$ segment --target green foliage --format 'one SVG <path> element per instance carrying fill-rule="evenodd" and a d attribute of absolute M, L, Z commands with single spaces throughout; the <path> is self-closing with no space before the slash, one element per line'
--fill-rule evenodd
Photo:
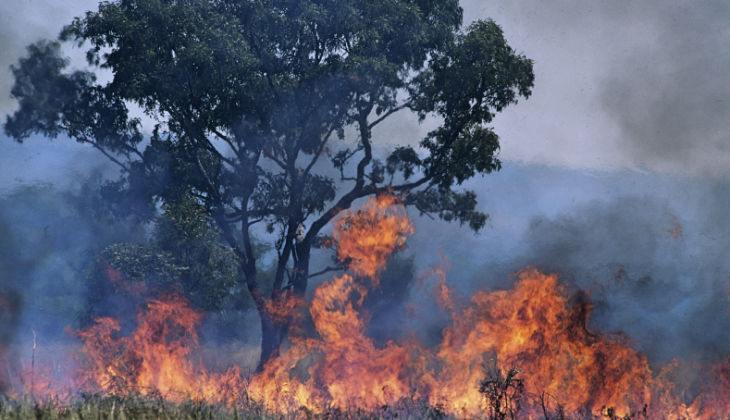
<path fill-rule="evenodd" d="M 470 210 L 476 206 L 476 195 L 473 191 L 458 192 L 439 188 L 422 191 L 411 194 L 408 198 L 408 202 L 413 205 L 423 214 L 437 214 L 442 220 L 449 221 L 459 220 L 461 224 L 467 223 L 474 231 L 482 228 L 486 222 L 488 215 Z"/>
<path fill-rule="evenodd" d="M 123 273 L 124 281 L 148 285 L 158 288 L 163 285 L 169 285 L 187 271 L 187 267 L 175 265 L 173 262 L 174 258 L 171 254 L 160 249 L 132 243 L 117 243 L 105 248 L 101 254 L 103 259 L 110 267 Z"/>
<path fill-rule="evenodd" d="M 95 84 L 96 76 L 91 72 L 77 71 L 65 75 L 61 72 L 68 64 L 68 60 L 61 57 L 60 43 L 56 42 L 41 41 L 28 47 L 28 57 L 20 59 L 19 66 L 10 66 L 16 81 L 10 94 L 19 100 L 21 110 L 14 115 L 8 116 L 5 126 L 7 134 L 21 141 L 35 131 L 53 137 L 63 133 L 82 142 L 87 142 L 111 152 L 126 154 L 143 139 L 138 129 L 139 119 L 129 118 L 124 99 Z"/>
<path fill-rule="evenodd" d="M 223 245 L 208 213 L 194 200 L 188 197 L 181 197 L 180 199 L 163 206 L 164 213 L 156 228 L 155 240 L 157 247 L 171 254 L 174 262 L 187 268 L 179 277 L 182 288 L 192 299 L 194 303 L 205 309 L 219 309 L 222 303 L 236 285 L 239 274 L 238 262 L 235 255 L 229 247 Z"/>
<path fill-rule="evenodd" d="M 425 177 L 419 186 L 438 186 L 442 191 L 471 177 L 498 169 L 498 137 L 485 124 L 506 106 L 530 95 L 533 78 L 531 62 L 508 47 L 500 28 L 492 21 L 476 21 L 463 32 L 457 31 L 463 14 L 456 1 L 300 1 L 282 0 L 260 3 L 194 0 L 158 2 L 117 1 L 102 3 L 97 11 L 76 19 L 64 29 L 60 38 L 91 46 L 87 55 L 90 64 L 113 70 L 114 77 L 108 84 L 99 84 L 94 74 L 87 71 L 64 72 L 68 60 L 61 58 L 59 43 L 45 41 L 29 46 L 29 56 L 12 68 L 16 79 L 13 93 L 21 108 L 4 124 L 7 133 L 21 141 L 34 131 L 54 136 L 61 133 L 128 160 L 119 162 L 126 170 L 128 186 L 146 190 L 146 195 L 170 199 L 182 190 L 201 192 L 207 210 L 247 212 L 249 217 L 279 220 L 282 230 L 324 210 L 335 197 L 334 180 L 325 174 L 313 175 L 311 165 L 299 166 L 301 156 L 317 160 L 333 132 L 344 137 L 345 128 L 371 118 L 378 118 L 358 128 L 367 130 L 398 109 L 410 109 L 423 118 L 432 113 L 445 121 L 420 143 L 429 154 L 420 159 L 411 148 L 398 147 L 388 158 L 387 172 L 409 179 L 416 171 Z M 362 132 L 356 154 L 362 155 L 359 166 L 372 166 L 369 178 L 362 170 L 353 178 L 360 185 L 352 190 L 357 197 L 373 193 L 383 181 L 381 165 L 371 157 L 369 133 Z M 135 102 L 158 121 L 152 141 L 141 151 L 139 121 L 128 116 L 127 102 Z M 473 201 L 466 200 L 444 220 L 459 220 L 480 229 Z M 260 158 L 268 158 L 274 166 L 260 164 Z M 362 189 L 367 177 L 373 188 Z"/>
<path fill-rule="evenodd" d="M 534 79 L 531 61 L 516 53 L 508 46 L 498 25 L 490 20 L 474 22 L 465 33 L 459 34 L 455 42 L 445 53 L 436 55 L 432 60 L 431 70 L 420 74 L 411 92 L 415 98 L 414 107 L 423 119 L 429 112 L 435 112 L 444 119 L 444 125 L 429 133 L 420 145 L 431 153 L 422 163 L 424 169 L 442 189 L 462 182 L 478 173 L 488 173 L 501 167 L 495 156 L 499 146 L 497 135 L 485 123 L 491 122 L 495 114 L 508 105 L 516 102 L 518 96 L 529 97 Z"/>
<path fill-rule="evenodd" d="M 275 415 L 266 413 L 263 409 L 252 404 L 235 409 L 206 404 L 202 402 L 190 401 L 178 404 L 167 402 L 160 398 L 134 396 L 126 397 L 101 397 L 92 395 L 72 403 L 63 404 L 56 402 L 39 403 L 32 401 L 19 401 L 5 400 L 0 397 L 0 420 L 36 419 L 52 420 L 113 419 L 121 420 L 144 419 L 187 419 L 191 420 L 206 419 L 263 419 L 278 419 Z"/>
<path fill-rule="evenodd" d="M 238 295 L 232 292 L 238 282 L 238 261 L 229 248 L 220 243 L 219 236 L 211 224 L 210 217 L 200 205 L 189 198 L 183 197 L 178 200 L 164 205 L 162 216 L 156 225 L 153 240 L 146 244 L 118 243 L 107 247 L 101 252 L 99 264 L 92 278 L 95 284 L 90 297 L 91 313 L 97 316 L 103 308 L 94 308 L 105 294 L 137 293 L 142 297 L 152 293 L 171 292 L 181 293 L 197 307 L 209 311 L 219 310 L 232 299 L 241 299 Z M 119 272 L 119 279 L 110 279 L 109 268 Z"/>

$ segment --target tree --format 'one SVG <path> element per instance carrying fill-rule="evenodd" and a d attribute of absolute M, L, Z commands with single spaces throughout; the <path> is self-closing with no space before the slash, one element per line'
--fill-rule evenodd
<path fill-rule="evenodd" d="M 275 353 L 288 327 L 266 315 L 267 302 L 305 293 L 310 273 L 310 252 L 321 243 L 323 230 L 339 212 L 363 197 L 391 192 L 402 195 L 404 203 L 426 213 L 481 229 L 487 216 L 476 210 L 476 194 L 458 188 L 465 180 L 500 169 L 498 135 L 487 125 L 502 108 L 530 95 L 533 82 L 532 62 L 508 46 L 498 25 L 487 19 L 462 28 L 462 11 L 457 0 L 150 0 L 116 0 L 101 3 L 98 10 L 77 18 L 62 31 L 59 40 L 89 47 L 86 57 L 92 70 L 68 71 L 59 41 L 44 41 L 28 46 L 28 55 L 12 68 L 16 80 L 11 92 L 21 106 L 5 123 L 5 131 L 19 142 L 36 132 L 52 137 L 62 134 L 96 148 L 121 168 L 122 176 L 112 187 L 140 214 L 153 214 L 157 203 L 171 203 L 183 195 L 194 196 L 215 222 L 221 236 L 239 260 L 241 276 L 262 316 L 262 363 Z M 408 145 L 395 146 L 380 158 L 372 129 L 400 111 L 440 120 L 440 126 L 421 139 L 418 149 Z M 260 282 L 253 236 L 263 230 L 275 236 L 276 268 L 273 283 L 265 292 Z M 150 136 L 142 134 L 140 120 L 128 109 L 134 103 L 156 122 Z M 96 77 L 98 71 L 111 72 L 111 76 Z"/>
<path fill-rule="evenodd" d="M 123 317 L 143 299 L 149 299 L 150 295 L 170 291 L 181 294 L 197 308 L 207 312 L 214 311 L 219 312 L 226 307 L 244 308 L 244 301 L 237 292 L 236 281 L 239 266 L 231 249 L 221 244 L 205 208 L 191 197 L 183 197 L 177 201 L 164 204 L 151 238 L 145 241 L 115 243 L 104 248 L 90 271 L 85 321 L 90 322 L 101 316 Z M 127 305 L 119 305 L 119 297 L 126 298 Z M 116 304 L 110 304 L 109 298 L 113 299 Z"/>

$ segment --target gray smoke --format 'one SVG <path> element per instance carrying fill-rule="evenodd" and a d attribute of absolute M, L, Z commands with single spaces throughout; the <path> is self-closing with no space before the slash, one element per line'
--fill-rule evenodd
<path fill-rule="evenodd" d="M 0 393 L 7 390 L 20 365 L 18 360 L 30 358 L 34 341 L 42 349 L 50 349 L 52 345 L 72 339 L 68 332 L 79 328 L 88 300 L 89 270 L 101 249 L 110 243 L 133 240 L 141 236 L 141 232 L 123 221 L 113 222 L 96 216 L 99 200 L 97 194 L 98 178 L 76 180 L 88 189 L 78 188 L 71 191 L 58 189 L 50 185 L 19 185 L 0 196 Z"/>
<path fill-rule="evenodd" d="M 497 119 L 498 131 L 504 135 L 504 158 L 586 168 L 645 168 L 665 172 L 727 176 L 730 171 L 730 123 L 727 118 L 730 110 L 730 80 L 726 74 L 730 64 L 730 26 L 727 22 L 730 11 L 730 3 L 721 0 L 641 1 L 621 0 L 596 2 L 576 0 L 541 1 L 537 0 L 500 0 L 487 2 L 473 0 L 464 2 L 467 17 L 492 17 L 503 27 L 511 45 L 535 60 L 536 87 L 532 98 Z"/>
<path fill-rule="evenodd" d="M 537 0 L 464 0 L 465 19 L 492 18 L 503 27 L 511 45 L 534 60 L 537 77 L 533 97 L 515 107 L 509 108 L 496 119 L 497 130 L 503 137 L 503 159 L 563 165 L 576 168 L 609 168 L 644 167 L 658 171 L 727 175 L 730 162 L 727 115 L 730 108 L 730 82 L 724 73 L 730 64 L 730 26 L 726 24 L 730 11 L 730 4 L 721 0 L 710 0 L 665 2 L 660 0 L 587 2 L 578 0 L 560 0 L 548 2 Z M 0 115 L 10 113 L 15 105 L 9 94 L 12 83 L 9 67 L 24 53 L 26 45 L 41 38 L 54 38 L 64 24 L 85 10 L 96 8 L 96 0 L 76 0 L 69 2 L 35 0 L 15 3 L 4 8 L 0 16 Z M 403 118 L 387 125 L 385 139 L 414 142 L 434 125 L 431 120 L 419 126 L 414 119 Z M 84 51 L 76 49 L 70 53 L 78 62 Z"/>
<path fill-rule="evenodd" d="M 609 114 L 620 124 L 624 140 L 621 145 L 648 166 L 663 169 L 698 170 L 726 174 L 730 165 L 730 122 L 730 80 L 727 73 L 730 63 L 727 46 L 730 42 L 730 26 L 726 23 L 730 13 L 730 2 L 712 0 L 700 2 L 685 2 L 674 7 L 665 7 L 667 2 L 655 2 L 658 7 L 648 10 L 633 3 L 626 11 L 630 29 L 650 28 L 651 41 L 644 43 L 613 64 L 602 88 L 604 103 Z"/>
<path fill-rule="evenodd" d="M 673 357 L 711 359 L 730 352 L 726 336 L 730 322 L 728 299 L 730 264 L 726 256 L 730 239 L 730 187 L 720 179 L 730 173 L 729 111 L 730 25 L 730 3 L 717 0 L 664 2 L 660 1 L 500 0 L 489 2 L 465 1 L 466 19 L 492 17 L 502 26 L 511 45 L 535 61 L 537 79 L 533 97 L 497 117 L 496 127 L 503 140 L 504 171 L 468 184 L 479 192 L 481 209 L 492 215 L 487 227 L 479 236 L 451 224 L 419 218 L 409 248 L 417 274 L 439 261 L 442 250 L 450 263 L 447 281 L 466 294 L 476 289 L 510 287 L 511 274 L 529 264 L 559 275 L 570 287 L 588 290 L 596 305 L 590 327 L 604 331 L 624 331 L 657 362 Z M 54 191 L 39 191 L 36 197 L 21 197 L 12 188 L 20 181 L 51 179 L 75 185 L 79 174 L 69 175 L 69 167 L 82 168 L 94 152 L 82 147 L 63 148 L 39 138 L 18 146 L 0 135 L 4 154 L 0 158 L 0 189 L 5 194 L 0 211 L 0 243 L 1 293 L 11 288 L 23 297 L 24 319 L 12 319 L 24 335 L 47 319 L 73 325 L 74 319 L 53 318 L 64 311 L 50 300 L 59 292 L 73 293 L 81 303 L 84 291 L 73 281 L 88 257 L 87 249 L 98 249 L 113 239 L 66 212 L 70 203 Z M 41 37 L 54 37 L 71 18 L 96 5 L 96 0 L 61 2 L 33 0 L 2 8 L 0 19 L 0 120 L 15 107 L 9 96 L 12 81 L 9 66 L 24 54 L 25 46 Z M 412 119 L 402 119 L 385 126 L 378 136 L 396 143 L 415 142 L 434 125 L 432 120 L 420 125 Z M 630 172 L 585 172 L 533 165 L 517 166 L 515 160 L 558 164 L 576 168 L 646 167 L 666 174 Z M 392 290 L 399 305 L 392 312 L 405 313 L 401 289 Z M 689 172 L 698 177 L 671 177 L 666 172 Z M 380 301 L 372 303 L 372 312 L 383 312 Z M 441 316 L 422 324 L 446 322 Z M 13 334 L 1 332 L 0 341 Z M 425 327 L 428 335 L 439 328 Z M 323 257 L 320 266 L 330 263 Z"/>
<path fill-rule="evenodd" d="M 27 45 L 43 38 L 55 38 L 61 30 L 62 26 L 69 23 L 74 16 L 81 15 L 84 10 L 96 9 L 99 0 L 71 0 L 62 2 L 51 0 L 34 0 L 32 1 L 4 2 L 0 8 L 0 116 L 4 123 L 4 115 L 10 113 L 16 106 L 14 101 L 10 97 L 10 91 L 13 81 L 9 65 L 16 63 L 19 57 L 23 56 Z M 79 50 L 76 58 L 83 57 L 83 53 Z"/>

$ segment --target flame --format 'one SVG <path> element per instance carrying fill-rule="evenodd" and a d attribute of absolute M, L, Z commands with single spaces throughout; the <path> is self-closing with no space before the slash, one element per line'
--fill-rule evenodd
<path fill-rule="evenodd" d="M 398 198 L 392 195 L 381 195 L 375 198 L 371 198 L 357 211 L 343 211 L 339 217 L 334 221 L 334 240 L 337 245 L 337 257 L 342 262 L 349 261 L 349 267 L 355 274 L 366 277 L 377 284 L 376 274 L 382 269 L 392 253 L 404 245 L 407 237 L 413 233 L 413 227 L 403 205 L 399 203 Z"/>
<path fill-rule="evenodd" d="M 516 372 L 524 389 L 521 418 L 543 418 L 544 410 L 556 410 L 584 417 L 644 415 L 656 419 L 713 418 L 717 413 L 699 409 L 699 402 L 689 408 L 676 397 L 675 386 L 668 378 L 674 364 L 655 375 L 650 368 L 646 357 L 631 348 L 630 341 L 619 335 L 607 336 L 589 331 L 587 324 L 591 306 L 586 296 L 579 294 L 571 299 L 555 274 L 544 274 L 531 267 L 521 271 L 512 290 L 479 292 L 463 303 L 448 286 L 443 268 L 432 269 L 438 282 L 432 289 L 436 303 L 451 314 L 454 323 L 444 330 L 442 344 L 428 349 L 414 339 L 401 343 L 391 341 L 379 348 L 365 333 L 369 316 L 360 309 L 369 287 L 378 284 L 377 276 L 391 252 L 402 246 L 412 228 L 402 208 L 393 197 L 369 201 L 360 211 L 347 213 L 335 224 L 338 258 L 342 261 L 350 261 L 353 274 L 344 274 L 320 285 L 314 292 L 310 306 L 316 337 L 293 337 L 289 348 L 265 366 L 263 372 L 250 379 L 248 394 L 271 411 L 282 413 L 294 412 L 304 406 L 308 412 L 321 413 L 331 407 L 373 409 L 385 405 L 394 406 L 403 399 L 420 399 L 441 407 L 455 416 L 480 416 L 488 408 L 478 385 L 485 380 L 485 365 L 496 364 L 502 379 Z M 711 401 L 705 405 L 719 406 Z"/>
<path fill-rule="evenodd" d="M 382 404 L 408 397 L 412 389 L 400 367 L 411 363 L 411 349 L 389 342 L 384 349 L 378 349 L 372 340 L 364 334 L 368 319 L 357 310 L 368 292 L 367 286 L 377 285 L 376 274 L 381 271 L 388 257 L 405 243 L 406 236 L 412 234 L 413 229 L 403 207 L 394 196 L 384 195 L 367 201 L 357 212 L 345 211 L 334 223 L 338 260 L 349 262 L 351 269 L 360 279 L 346 273 L 316 288 L 310 307 L 310 312 L 318 338 L 293 337 L 291 347 L 279 357 L 269 362 L 261 373 L 252 378 L 248 388 L 249 395 L 273 411 L 290 412 L 305 407 L 312 412 L 321 412 L 327 407 L 359 407 L 372 409 Z M 360 280 L 370 281 L 366 285 Z"/>
<path fill-rule="evenodd" d="M 702 371 L 703 384 L 691 403 L 678 397 L 687 393 L 675 383 L 681 364 L 676 360 L 654 373 L 645 356 L 633 348 L 631 341 L 619 334 L 601 334 L 588 328 L 591 305 L 588 296 L 561 285 L 557 274 L 546 274 L 529 267 L 518 272 L 512 290 L 480 291 L 467 298 L 449 287 L 444 267 L 433 268 L 429 276 L 421 279 L 422 288 L 433 293 L 433 310 L 441 310 L 453 320 L 442 332 L 441 344 L 428 347 L 414 338 L 377 345 L 366 333 L 369 317 L 362 307 L 368 292 L 379 285 L 378 276 L 391 253 L 403 247 L 413 228 L 399 199 L 388 195 L 368 200 L 359 211 L 344 211 L 334 224 L 338 260 L 349 263 L 350 271 L 322 283 L 313 291 L 306 316 L 307 301 L 288 296 L 266 310 L 273 316 L 282 315 L 296 323 L 278 357 L 269 360 L 260 371 L 243 381 L 239 367 L 220 373 L 209 371 L 195 356 L 201 345 L 196 334 L 203 316 L 190 308 L 185 300 L 172 296 L 150 300 L 138 316 L 135 330 L 124 336 L 118 319 L 99 318 L 93 326 L 76 333 L 83 343 L 74 385 L 77 389 L 112 395 L 160 395 L 175 402 L 189 399 L 233 405 L 252 400 L 277 415 L 296 414 L 302 409 L 308 414 L 324 414 L 332 408 L 376 411 L 384 406 L 394 407 L 404 401 L 423 401 L 457 417 L 480 417 L 508 413 L 524 419 L 540 419 L 549 416 L 576 418 L 718 419 L 730 416 L 730 358 Z"/>
<path fill-rule="evenodd" d="M 150 291 L 147 285 L 142 281 L 134 281 L 125 279 L 119 271 L 112 268 L 105 260 L 104 264 L 106 265 L 105 272 L 108 279 L 113 287 L 125 292 L 134 297 L 143 297 L 148 295 Z"/>
<path fill-rule="evenodd" d="M 170 296 L 162 299 L 149 300 L 145 311 L 139 314 L 136 328 L 129 336 L 117 337 L 121 328 L 117 320 L 110 318 L 97 319 L 95 325 L 77 333 L 83 342 L 81 363 L 83 367 L 77 381 L 83 389 L 97 390 L 110 395 L 122 395 L 134 392 L 143 395 L 158 394 L 173 401 L 182 401 L 186 399 L 203 400 L 216 403 L 233 403 L 237 395 L 242 389 L 239 369 L 233 368 L 222 374 L 209 372 L 199 363 L 194 363 L 191 357 L 194 351 L 200 347 L 196 331 L 202 316 L 190 308 L 184 299 Z"/>
<path fill-rule="evenodd" d="M 266 302 L 263 309 L 270 318 L 275 322 L 279 324 L 283 324 L 298 315 L 298 312 L 301 311 L 304 304 L 303 298 L 295 295 L 289 290 L 286 290 L 280 298 L 276 299 L 271 299 Z"/>
<path fill-rule="evenodd" d="M 692 404 L 689 411 L 692 413 L 692 418 L 704 419 L 711 420 L 709 419 L 728 418 L 730 414 L 730 381 L 730 355 L 726 360 L 713 365 L 705 375 L 705 381 L 702 385 L 703 389 Z"/>
<path fill-rule="evenodd" d="M 505 376 L 507 369 L 515 368 L 519 370 L 528 396 L 548 395 L 561 404 L 566 412 L 599 416 L 604 407 L 612 407 L 620 417 L 640 411 L 644 404 L 652 406 L 663 390 L 654 380 L 646 358 L 630 348 L 626 340 L 619 337 L 604 337 L 590 333 L 586 327 L 588 308 L 584 300 L 578 299 L 571 303 L 560 286 L 556 275 L 545 275 L 529 267 L 518 274 L 514 290 L 476 293 L 470 300 L 468 307 L 453 316 L 454 324 L 444 331 L 444 340 L 438 349 L 438 357 L 444 368 L 440 375 L 437 399 L 446 402 L 452 411 L 479 412 L 481 399 L 478 388 L 474 386 L 485 375 L 481 365 L 486 354 L 495 358 Z M 540 418 L 541 413 L 533 406 L 530 417 Z"/>

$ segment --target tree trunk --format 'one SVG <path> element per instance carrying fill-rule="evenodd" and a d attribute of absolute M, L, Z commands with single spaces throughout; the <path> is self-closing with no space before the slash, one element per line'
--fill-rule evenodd
<path fill-rule="evenodd" d="M 282 341 L 285 334 L 283 327 L 280 323 L 275 322 L 272 318 L 266 311 L 261 309 L 259 313 L 261 321 L 262 340 L 261 345 L 261 356 L 256 371 L 260 372 L 268 361 L 273 357 L 277 356 Z"/>
<path fill-rule="evenodd" d="M 298 257 L 294 267 L 293 290 L 296 296 L 304 297 L 306 291 L 309 275 L 309 267 L 311 247 L 307 244 L 297 244 L 296 249 Z"/>
<path fill-rule="evenodd" d="M 257 308 L 261 321 L 262 340 L 261 345 L 261 355 L 257 368 L 257 372 L 261 371 L 266 363 L 273 357 L 277 356 L 281 345 L 288 332 L 292 320 L 288 319 L 283 322 L 279 322 L 271 317 L 264 306 L 257 304 Z M 300 244 L 296 244 L 298 257 L 295 263 L 293 283 L 291 289 L 295 297 L 304 300 L 308 281 L 309 271 L 310 247 Z"/>

